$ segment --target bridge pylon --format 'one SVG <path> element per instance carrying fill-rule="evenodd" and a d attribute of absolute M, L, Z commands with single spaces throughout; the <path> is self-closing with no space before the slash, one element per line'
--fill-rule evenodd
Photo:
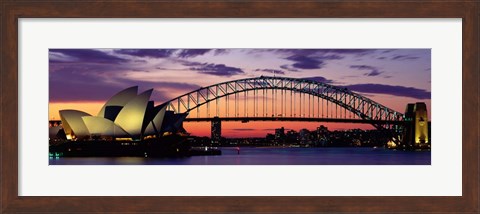
<path fill-rule="evenodd" d="M 426 105 L 424 102 L 413 103 L 407 104 L 404 119 L 405 123 L 403 133 L 401 147 L 408 149 L 430 149 L 431 145 L 430 122 L 428 121 L 428 117 Z"/>

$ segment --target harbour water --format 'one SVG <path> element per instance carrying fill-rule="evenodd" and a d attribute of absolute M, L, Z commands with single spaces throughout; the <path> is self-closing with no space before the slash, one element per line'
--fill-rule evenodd
<path fill-rule="evenodd" d="M 214 156 L 197 156 L 177 158 L 161 158 L 127 157 L 81 157 L 77 158 L 69 157 L 50 157 L 49 164 L 52 165 L 431 165 L 431 151 L 419 151 L 421 152 L 392 150 L 382 148 L 350 147 L 292 148 L 281 148 L 259 147 L 255 148 L 245 147 L 241 147 L 239 153 L 235 147 L 221 147 L 222 155 Z"/>

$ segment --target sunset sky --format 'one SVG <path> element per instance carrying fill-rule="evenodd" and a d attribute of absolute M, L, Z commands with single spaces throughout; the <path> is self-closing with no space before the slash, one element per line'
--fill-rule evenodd
<path fill-rule="evenodd" d="M 96 115 L 103 105 L 111 96 L 124 89 L 135 85 L 139 85 L 139 93 L 151 88 L 155 89 L 151 98 L 157 105 L 188 92 L 217 83 L 238 79 L 263 76 L 279 76 L 310 79 L 333 85 L 345 87 L 399 112 L 403 113 L 407 103 L 418 102 L 425 102 L 430 116 L 431 106 L 431 49 L 49 49 L 49 119 L 60 119 L 58 111 L 62 109 L 75 109 Z M 283 126 L 286 130 L 306 128 L 312 130 L 321 125 L 325 125 L 331 130 L 356 128 L 373 129 L 372 125 L 342 124 L 338 123 L 264 122 L 222 122 L 222 135 L 226 137 L 263 137 L 275 129 Z M 203 136 L 210 136 L 210 123 L 184 123 L 185 129 L 194 135 Z"/>

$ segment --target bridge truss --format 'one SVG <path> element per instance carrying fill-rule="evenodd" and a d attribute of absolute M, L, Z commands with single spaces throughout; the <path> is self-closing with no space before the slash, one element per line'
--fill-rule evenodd
<path fill-rule="evenodd" d="M 260 76 L 262 77 L 249 78 L 229 81 L 207 86 L 180 96 L 169 101 L 167 109 L 179 113 L 190 113 L 194 112 L 193 117 L 200 121 L 215 117 L 235 119 L 236 118 L 248 118 L 252 120 L 269 118 L 286 121 L 288 119 L 303 118 L 333 120 L 344 120 L 345 122 L 359 120 L 370 123 L 378 129 L 389 128 L 403 121 L 404 115 L 359 94 L 352 92 L 346 88 L 306 79 Z"/>

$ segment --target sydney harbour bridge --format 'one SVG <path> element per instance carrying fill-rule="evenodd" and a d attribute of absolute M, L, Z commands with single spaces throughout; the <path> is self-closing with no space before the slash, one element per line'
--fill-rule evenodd
<path fill-rule="evenodd" d="M 315 122 L 358 123 L 370 124 L 377 129 L 385 131 L 390 134 L 390 139 L 398 143 L 410 145 L 429 145 L 428 130 L 428 118 L 425 103 L 408 104 L 406 113 L 404 114 L 396 111 L 344 87 L 331 85 L 326 83 L 307 79 L 269 76 L 261 76 L 252 78 L 238 79 L 206 86 L 182 95 L 167 102 L 167 110 L 177 113 L 189 113 L 184 122 L 193 122 L 212 121 L 212 130 L 218 121 L 239 121 L 243 122 L 258 121 L 292 121 Z"/>
<path fill-rule="evenodd" d="M 220 83 L 201 88 L 170 100 L 167 109 L 179 113 L 190 113 L 185 121 L 211 121 L 217 117 L 224 121 L 299 121 L 322 122 L 363 123 L 370 124 L 379 129 L 390 129 L 395 126 L 403 124 L 404 115 L 366 97 L 351 91 L 347 88 L 332 85 L 312 80 L 283 77 L 272 77 L 263 76 L 259 77 L 234 80 Z"/>

